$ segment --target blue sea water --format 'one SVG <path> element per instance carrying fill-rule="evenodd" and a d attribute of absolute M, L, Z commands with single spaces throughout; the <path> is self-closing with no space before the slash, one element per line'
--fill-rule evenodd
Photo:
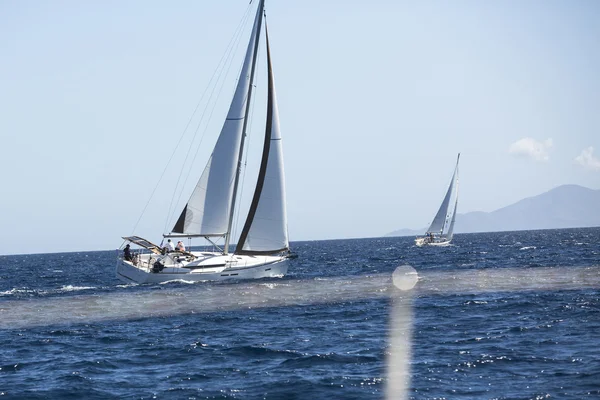
<path fill-rule="evenodd" d="M 122 399 L 371 399 L 394 398 L 427 399 L 567 399 L 600 398 L 600 228 L 455 235 L 454 245 L 444 248 L 416 248 L 411 237 L 300 242 L 292 243 L 297 256 L 285 278 L 219 283 L 172 282 L 159 285 L 124 285 L 114 277 L 116 251 L 0 256 L 0 396 L 9 399 Z M 392 283 L 392 274 L 399 265 L 412 265 L 420 277 L 412 291 L 399 291 Z M 394 373 L 399 364 L 407 366 L 408 376 Z"/>

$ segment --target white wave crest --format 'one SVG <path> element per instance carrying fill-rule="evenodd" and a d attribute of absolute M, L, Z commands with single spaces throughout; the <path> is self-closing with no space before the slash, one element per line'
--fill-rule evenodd
<path fill-rule="evenodd" d="M 85 290 L 96 289 L 96 287 L 83 286 L 79 286 L 67 285 L 68 286 L 64 286 L 59 289 L 58 288 L 58 292 L 67 292 L 80 291 Z"/>

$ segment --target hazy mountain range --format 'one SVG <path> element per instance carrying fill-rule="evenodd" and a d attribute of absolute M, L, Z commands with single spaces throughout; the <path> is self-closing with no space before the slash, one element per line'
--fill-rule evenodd
<path fill-rule="evenodd" d="M 470 212 L 463 214 L 457 214 L 455 226 L 455 233 L 507 231 L 585 227 L 600 226 L 600 190 L 595 190 L 576 185 L 562 185 L 542 194 L 524 199 L 510 205 L 491 212 Z M 408 229 L 401 229 L 387 234 L 386 236 L 407 236 L 424 234 L 427 227 L 418 230 Z"/>

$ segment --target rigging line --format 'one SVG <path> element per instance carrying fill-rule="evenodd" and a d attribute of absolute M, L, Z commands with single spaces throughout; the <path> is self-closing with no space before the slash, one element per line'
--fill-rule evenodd
<path fill-rule="evenodd" d="M 143 208 L 141 213 L 132 230 L 132 236 L 135 231 L 146 211 L 164 176 L 182 140 L 184 135 L 192 120 L 207 91 L 209 86 L 220 67 L 217 67 L 214 72 L 212 77 L 196 107 L 188 123 L 183 131 L 179 140 L 177 144 L 165 166 L 155 186 L 150 195 L 148 200 Z M 245 13 L 247 15 L 250 8 L 249 5 Z M 243 21 L 248 17 L 244 16 L 241 21 Z M 238 26 L 238 30 L 242 24 L 241 22 Z M 229 42 L 231 43 L 233 39 Z"/>
<path fill-rule="evenodd" d="M 183 183 L 182 188 L 177 201 L 177 205 L 180 201 L 183 193 L 183 189 L 186 185 L 192 170 L 190 166 L 194 164 L 200 149 L 205 134 L 208 129 L 210 120 L 212 120 L 212 117 L 220 96 L 223 91 L 223 87 L 225 83 L 226 79 L 222 79 L 218 90 L 216 90 L 216 87 L 213 89 L 213 93 L 216 91 L 217 95 L 214 101 L 208 102 L 203 112 L 203 116 L 205 115 L 209 104 L 212 104 L 209 115 L 201 135 L 200 143 L 196 146 L 190 146 L 188 153 L 188 156 L 191 151 L 192 147 L 195 147 L 196 149 L 189 168 Z M 231 61 L 228 65 L 227 71 L 222 75 L 228 76 L 232 65 Z M 202 124 L 201 120 L 197 125 L 195 132 L 195 136 L 199 130 Z M 235 49 L 230 54 L 235 53 L 239 47 L 240 41 L 238 41 Z M 174 209 L 172 216 L 174 219 L 175 215 L 175 210 Z M 212 92 L 211 97 L 212 99 Z"/>
<path fill-rule="evenodd" d="M 223 88 L 226 80 L 223 79 L 220 86 L 218 90 L 216 99 L 212 103 L 212 107 L 209 114 L 208 119 L 201 136 L 203 138 L 205 134 L 208 129 L 208 123 L 212 118 L 214 112 L 219 98 L 223 92 Z M 176 204 L 180 203 L 183 192 L 183 188 L 187 185 L 192 169 L 190 168 L 187 173 L 183 183 L 182 188 L 177 200 Z M 200 144 L 196 147 L 196 151 L 190 165 L 194 164 L 200 150 L 200 145 L 202 142 L 202 138 Z M 241 41 L 238 39 L 235 50 L 231 50 L 230 55 L 237 53 Z M 229 77 L 231 68 L 233 64 L 231 61 L 228 65 L 227 70 L 224 75 Z M 177 217 L 175 208 L 171 213 L 171 218 L 174 219 Z M 240 65 L 238 69 L 238 77 L 244 65 Z M 196 128 L 196 132 L 200 129 L 201 123 L 200 121 Z M 233 93 L 235 93 L 236 85 L 234 85 L 233 89 Z M 205 108 L 205 112 L 208 107 L 208 102 Z M 230 181 L 229 184 L 233 184 Z M 241 36 L 241 30 L 240 33 Z"/>
<path fill-rule="evenodd" d="M 242 27 L 246 25 L 250 14 L 250 7 L 248 7 L 241 21 L 238 25 L 232 38 L 229 43 L 225 52 L 219 63 L 218 69 L 219 73 L 195 130 L 194 134 L 178 176 L 176 187 L 173 193 L 167 214 L 167 218 L 165 222 L 165 231 L 166 231 L 169 221 L 176 217 L 176 210 L 175 205 L 180 203 L 183 192 L 188 180 L 193 165 L 202 143 L 210 121 L 212 116 L 212 110 L 207 120 L 205 128 L 202 132 L 199 143 L 196 147 L 196 152 L 188 168 L 188 172 L 183 183 L 179 186 L 190 155 L 200 127 L 205 120 L 205 117 L 209 104 L 213 103 L 213 110 L 214 110 L 225 80 L 220 77 L 227 76 L 231 65 L 231 58 L 239 46 L 242 31 Z M 217 87 L 219 86 L 219 80 L 221 80 L 221 85 L 217 93 L 217 97 L 214 101 L 212 100 Z M 222 73 L 227 65 L 227 72 Z M 177 188 L 179 188 L 179 195 L 177 196 Z M 178 201 L 174 202 L 176 196 Z"/>
<path fill-rule="evenodd" d="M 250 14 L 251 7 L 248 6 L 241 20 L 235 30 L 233 35 L 228 44 L 216 67 L 210 80 L 201 98 L 198 102 L 186 126 L 168 163 L 169 164 L 180 144 L 192 121 L 204 99 L 211 85 L 212 89 L 206 103 L 210 103 L 223 70 L 227 64 L 234 48 L 238 46 L 243 26 L 245 25 Z M 202 122 L 206 113 L 206 105 L 200 117 L 200 121 L 197 128 L 195 129 L 193 137 L 180 171 L 166 216 L 167 217 L 163 231 L 167 230 L 168 223 L 173 209 L 173 204 L 182 175 L 191 150 L 191 145 L 195 141 L 199 126 Z M 200 140 L 200 144 L 202 143 L 204 132 Z M 180 190 L 183 191 L 184 184 Z M 178 201 L 182 195 L 180 194 Z"/>
<path fill-rule="evenodd" d="M 187 160 L 191 151 L 192 147 L 197 147 L 186 175 L 175 204 L 180 204 L 181 198 L 183 195 L 183 191 L 186 186 L 192 171 L 191 166 L 194 164 L 200 150 L 203 139 L 208 128 L 220 96 L 223 91 L 223 87 L 231 69 L 233 56 L 237 51 L 241 42 L 241 36 L 242 30 L 239 29 L 236 40 L 235 48 L 231 47 L 228 54 L 227 59 L 231 59 L 226 63 L 228 66 L 226 72 L 221 74 L 225 78 L 221 79 L 219 90 L 216 90 L 218 84 L 218 80 L 212 91 L 208 101 L 203 111 L 201 120 L 197 124 L 192 142 L 193 143 L 199 130 L 209 105 L 209 104 L 213 104 L 201 135 L 200 141 L 197 146 L 190 146 L 186 155 L 186 160 Z M 174 220 L 177 216 L 175 208 L 169 207 L 170 220 Z M 246 25 L 249 14 L 249 12 L 241 25 Z M 178 181 L 180 181 L 185 163 L 181 170 Z M 215 100 L 211 101 L 213 95 L 216 91 L 217 93 Z M 242 65 L 238 68 L 241 72 Z"/>

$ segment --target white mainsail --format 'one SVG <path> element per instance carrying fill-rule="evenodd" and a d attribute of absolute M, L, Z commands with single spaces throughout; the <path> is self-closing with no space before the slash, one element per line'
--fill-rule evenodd
<path fill-rule="evenodd" d="M 238 160 L 242 138 L 249 91 L 252 78 L 251 70 L 254 62 L 255 54 L 256 37 L 259 33 L 262 17 L 262 7 L 258 6 L 251 36 L 237 86 L 227 116 L 216 144 L 202 175 L 174 227 L 171 233 L 184 234 L 190 236 L 223 236 L 228 234 L 236 175 L 238 168 Z"/>
<path fill-rule="evenodd" d="M 289 248 L 287 225 L 283 155 L 276 97 L 268 37 L 266 33 L 267 51 L 268 77 L 268 97 L 267 120 L 262 160 L 256 188 L 248 216 L 240 237 L 236 253 L 259 254 L 285 250 Z"/>

